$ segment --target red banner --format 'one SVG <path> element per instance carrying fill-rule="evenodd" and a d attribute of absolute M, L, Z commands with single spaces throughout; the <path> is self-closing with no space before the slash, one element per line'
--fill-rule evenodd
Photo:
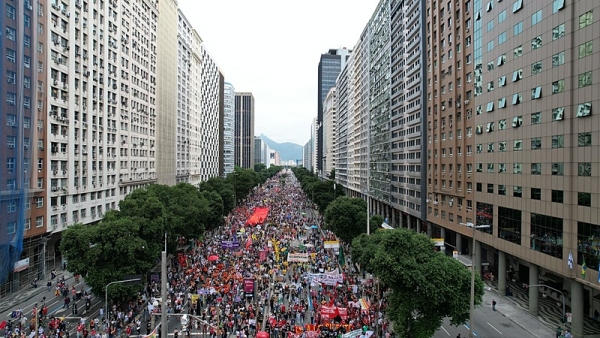
<path fill-rule="evenodd" d="M 339 307 L 337 309 L 339 315 L 342 319 L 343 320 L 347 320 L 348 316 L 348 310 L 347 308 Z"/>
<path fill-rule="evenodd" d="M 253 226 L 264 223 L 264 222 L 267 217 L 269 210 L 269 208 L 255 208 L 254 211 L 253 215 L 247 220 L 246 224 Z"/>
<path fill-rule="evenodd" d="M 267 258 L 267 250 L 261 250 L 259 253 L 259 261 L 262 262 L 266 260 Z"/>
<path fill-rule="evenodd" d="M 335 306 L 321 306 L 320 313 L 323 319 L 328 319 L 330 320 L 334 318 L 338 315 L 338 308 Z"/>

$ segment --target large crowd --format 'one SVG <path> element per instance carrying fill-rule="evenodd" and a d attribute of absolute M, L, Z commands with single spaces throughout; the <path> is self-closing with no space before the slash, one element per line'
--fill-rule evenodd
<path fill-rule="evenodd" d="M 76 333 L 77 338 L 112 338 L 142 334 L 142 319 L 147 320 L 146 334 L 152 330 L 148 313 L 160 313 L 160 306 L 166 305 L 169 313 L 185 314 L 174 332 L 175 338 L 201 334 L 216 338 L 237 338 L 262 337 L 267 333 L 273 338 L 313 338 L 318 337 L 367 338 L 373 335 L 379 338 L 389 338 L 394 336 L 385 315 L 386 302 L 384 290 L 380 290 L 372 277 L 360 271 L 347 255 L 350 247 L 337 239 L 334 234 L 322 228 L 322 216 L 317 213 L 315 205 L 304 195 L 296 178 L 290 171 L 283 171 L 255 189 L 229 215 L 222 226 L 206 233 L 202 239 L 191 240 L 179 238 L 182 249 L 169 261 L 167 299 L 160 299 L 160 284 L 155 280 L 146 285 L 137 301 L 110 307 L 106 314 L 101 309 L 98 318 L 83 319 L 70 329 Z M 69 328 L 62 318 L 46 317 L 42 305 L 35 308 L 31 318 L 38 316 L 43 325 L 39 332 L 41 338 L 68 337 Z M 35 326 L 22 313 L 15 313 L 15 322 L 8 330 L 13 337 L 34 337 Z M 88 299 L 92 296 L 71 287 L 62 279 L 56 282 L 56 297 L 64 298 L 64 306 L 69 308 L 69 300 L 81 297 Z"/>

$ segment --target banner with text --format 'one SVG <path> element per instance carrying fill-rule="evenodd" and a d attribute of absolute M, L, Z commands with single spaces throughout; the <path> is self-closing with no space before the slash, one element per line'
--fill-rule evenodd
<path fill-rule="evenodd" d="M 308 253 L 289 253 L 287 259 L 288 262 L 300 262 L 305 263 L 309 262 L 309 260 Z"/>
<path fill-rule="evenodd" d="M 316 284 L 335 285 L 339 283 L 343 283 L 343 274 L 333 274 L 313 273 L 309 273 L 308 275 L 309 281 L 310 279 L 311 284 Z"/>
<path fill-rule="evenodd" d="M 244 281 L 244 291 L 246 295 L 246 297 L 252 297 L 254 293 L 255 284 L 255 280 L 252 278 L 245 278 Z"/>
<path fill-rule="evenodd" d="M 324 241 L 324 248 L 327 249 L 335 249 L 339 248 L 339 241 Z"/>

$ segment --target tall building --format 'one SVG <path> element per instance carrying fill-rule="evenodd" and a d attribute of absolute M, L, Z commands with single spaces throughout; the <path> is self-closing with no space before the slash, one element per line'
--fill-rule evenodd
<path fill-rule="evenodd" d="M 448 238 L 446 246 L 453 250 L 467 248 L 467 238 L 461 235 L 471 236 L 471 231 L 460 225 L 473 222 L 473 198 L 472 187 L 474 179 L 472 171 L 474 157 L 472 156 L 474 119 L 472 115 L 473 78 L 474 66 L 472 59 L 474 52 L 472 40 L 473 19 L 476 12 L 467 1 L 464 5 L 444 4 L 435 8 L 428 2 L 426 10 L 426 72 L 427 112 L 426 118 L 427 124 L 427 197 L 426 201 L 428 226 L 432 226 L 432 235 L 436 238 Z M 446 234 L 446 230 L 458 233 L 455 237 L 450 233 Z"/>
<path fill-rule="evenodd" d="M 251 92 L 239 92 L 235 94 L 235 125 L 234 148 L 235 159 L 234 162 L 235 165 L 243 168 L 253 168 L 254 164 L 254 117 L 255 113 L 254 108 L 254 98 Z"/>
<path fill-rule="evenodd" d="M 6 34 L 0 36 L 0 49 L 5 56 L 0 63 L 0 73 L 4 77 L 0 83 L 0 120 L 2 139 L 0 146 L 0 158 L 3 163 L 0 169 L 0 248 L 0 296 L 9 291 L 16 291 L 22 285 L 26 285 L 34 277 L 42 276 L 47 259 L 46 241 L 41 237 L 47 230 L 47 166 L 48 150 L 46 144 L 47 136 L 47 76 L 50 63 L 45 48 L 48 44 L 48 26 L 45 13 L 46 1 L 9 1 L 1 0 L 0 5 L 4 12 L 0 19 L 0 25 Z"/>
<path fill-rule="evenodd" d="M 264 164 L 268 169 L 269 165 L 269 159 L 270 149 L 266 142 L 256 135 L 254 138 L 254 164 Z"/>
<path fill-rule="evenodd" d="M 302 163 L 303 167 L 310 171 L 312 171 L 312 147 L 313 149 L 312 143 L 312 139 L 308 139 L 310 140 L 303 146 L 303 156 Z"/>
<path fill-rule="evenodd" d="M 322 161 L 323 157 L 323 131 L 321 128 L 323 123 L 324 113 L 323 109 L 326 97 L 330 89 L 335 86 L 336 79 L 343 68 L 352 51 L 345 48 L 340 49 L 330 49 L 328 52 L 321 55 L 318 67 L 318 105 L 317 120 L 319 128 L 316 139 L 317 150 L 316 154 L 317 160 L 315 173 L 317 173 L 323 169 L 323 165 Z"/>
<path fill-rule="evenodd" d="M 223 160 L 224 170 L 224 176 L 234 171 L 234 145 L 235 123 L 235 88 L 231 83 L 225 82 L 224 89 L 224 109 L 223 146 L 224 156 Z"/>
<path fill-rule="evenodd" d="M 178 102 L 178 41 L 177 37 L 179 26 L 177 2 L 173 0 L 159 1 L 159 18 L 157 38 L 158 53 L 157 58 L 157 77 L 158 81 L 157 90 L 157 104 L 156 141 L 157 175 L 159 184 L 175 185 L 177 172 L 177 155 L 176 151 Z"/>
<path fill-rule="evenodd" d="M 600 26 L 596 15 L 600 10 L 600 2 L 586 0 L 539 2 L 517 1 L 508 2 L 475 2 L 459 9 L 476 13 L 465 43 L 474 45 L 474 53 L 464 61 L 474 63 L 474 72 L 468 79 L 473 81 L 474 102 L 466 106 L 475 108 L 475 114 L 467 114 L 467 119 L 473 119 L 474 127 L 470 136 L 474 138 L 473 163 L 474 188 L 467 186 L 469 196 L 466 207 L 473 209 L 471 220 L 475 226 L 487 225 L 477 236 L 484 261 L 475 263 L 475 267 L 486 261 L 498 268 L 499 292 L 504 293 L 507 267 L 512 266 L 519 280 L 532 285 L 550 283 L 567 294 L 566 305 L 571 307 L 572 317 L 571 330 L 576 337 L 583 336 L 583 318 L 594 314 L 600 289 L 597 282 L 600 257 L 597 253 L 600 228 L 596 211 L 599 207 L 597 161 L 600 118 L 591 108 L 600 106 L 598 95 L 600 85 L 592 79 L 598 76 L 598 57 L 592 46 L 600 44 L 598 33 Z M 529 288 L 530 313 L 537 315 L 539 290 Z M 583 264 L 587 267 L 586 274 L 581 273 Z M 568 266 L 572 256 L 573 270 Z"/>
<path fill-rule="evenodd" d="M 158 2 L 144 0 L 135 2 L 92 2 L 54 3 L 48 10 L 50 37 L 44 52 L 49 56 L 49 76 L 47 84 L 49 117 L 45 127 L 50 131 L 47 139 L 49 154 L 45 161 L 49 171 L 45 183 L 50 189 L 49 202 L 46 206 L 50 221 L 50 232 L 56 234 L 72 223 L 92 223 L 100 220 L 105 211 L 116 208 L 119 201 L 133 190 L 157 182 L 155 155 L 157 108 L 156 103 Z M 58 237 L 54 235 L 49 245 L 54 246 Z"/>
<path fill-rule="evenodd" d="M 317 161 L 318 135 L 319 129 L 320 127 L 318 123 L 318 120 L 315 116 L 311 125 L 311 141 L 312 139 L 311 162 L 312 172 L 316 174 L 317 172 L 318 174 L 317 167 Z"/>
<path fill-rule="evenodd" d="M 336 138 L 338 133 L 339 133 L 337 123 L 336 108 L 337 102 L 336 87 L 332 87 L 329 91 L 324 104 L 324 116 L 322 130 L 323 128 L 323 166 L 325 174 L 329 175 L 331 171 L 335 169 L 336 164 L 337 150 Z"/>

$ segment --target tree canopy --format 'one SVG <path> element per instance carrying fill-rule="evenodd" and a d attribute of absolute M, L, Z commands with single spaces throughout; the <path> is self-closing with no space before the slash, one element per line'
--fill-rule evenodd
<path fill-rule="evenodd" d="M 442 253 L 434 251 L 434 244 L 427 236 L 408 229 L 396 229 L 394 230 L 378 231 L 369 236 L 363 234 L 353 240 L 351 248 L 353 260 L 368 271 L 374 273 L 383 285 L 390 288 L 388 315 L 396 331 L 402 336 L 413 338 L 431 337 L 440 326 L 444 318 L 449 317 L 452 325 L 459 325 L 465 323 L 469 317 L 470 302 L 471 272 L 458 261 Z M 475 305 L 481 304 L 483 293 L 483 283 L 480 277 L 476 275 L 475 292 Z"/>
<path fill-rule="evenodd" d="M 324 211 L 332 201 L 341 196 L 345 196 L 344 188 L 341 185 L 337 186 L 334 180 L 320 180 L 317 175 L 307 170 L 306 168 L 301 167 L 299 168 L 292 168 L 292 171 L 299 181 L 303 191 L 317 206 L 319 210 Z"/>
<path fill-rule="evenodd" d="M 331 230 L 334 234 L 342 240 L 348 243 L 351 243 L 353 239 L 362 234 L 367 232 L 367 205 L 365 201 L 361 199 L 342 196 L 331 202 L 325 211 L 324 218 L 327 229 Z"/>

